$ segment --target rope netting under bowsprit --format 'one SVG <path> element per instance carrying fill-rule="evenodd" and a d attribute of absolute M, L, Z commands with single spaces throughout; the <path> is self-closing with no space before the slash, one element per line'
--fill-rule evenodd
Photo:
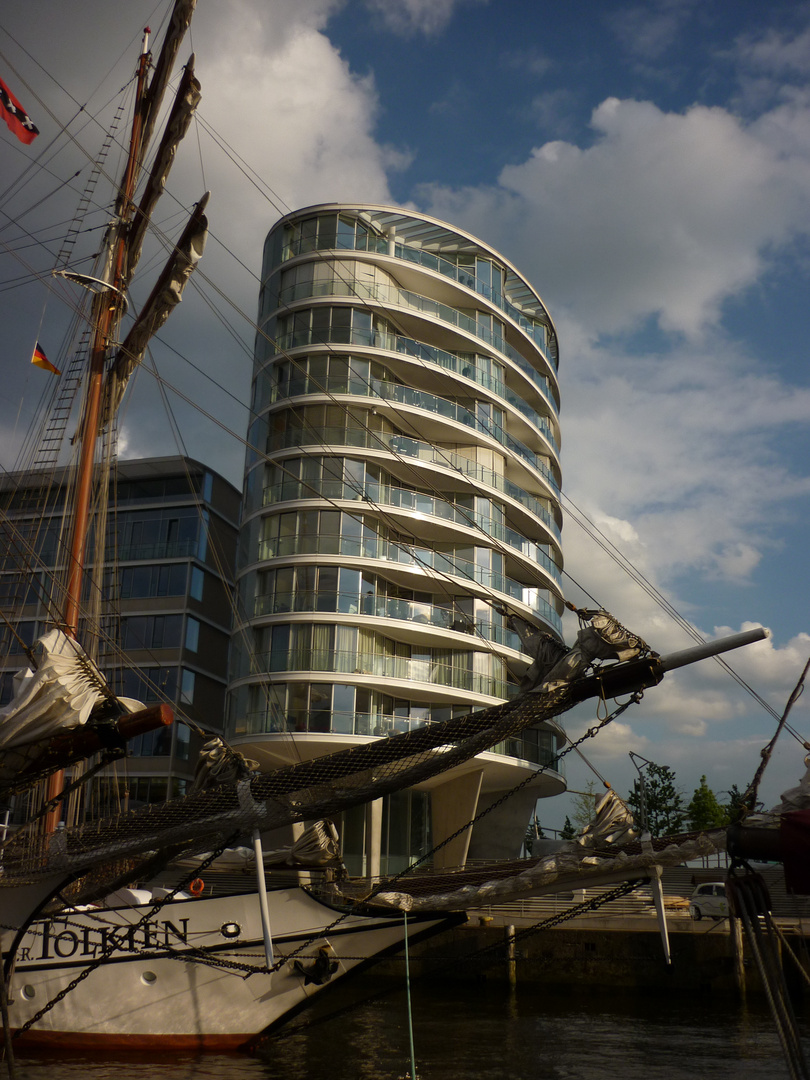
<path fill-rule="evenodd" d="M 0 751 L 0 793 L 4 798 L 45 778 L 58 768 L 59 763 L 53 761 L 53 755 L 49 752 L 53 739 L 49 737 L 27 744 Z"/>
<path fill-rule="evenodd" d="M 20 884 L 55 872 L 73 873 L 113 858 L 121 858 L 148 850 L 183 845 L 203 851 L 237 832 L 255 828 L 272 829 L 297 821 L 326 817 L 437 775 L 520 733 L 523 729 L 552 718 L 573 706 L 575 698 L 567 685 L 549 694 L 525 694 L 504 704 L 438 724 L 432 724 L 343 751 L 162 804 L 154 804 L 126 814 L 41 837 L 23 829 L 7 842 L 3 851 L 0 887 Z"/>

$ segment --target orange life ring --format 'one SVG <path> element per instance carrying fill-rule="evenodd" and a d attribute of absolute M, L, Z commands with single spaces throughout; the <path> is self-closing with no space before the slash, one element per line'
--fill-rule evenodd
<path fill-rule="evenodd" d="M 189 890 L 193 896 L 200 896 L 205 888 L 203 880 L 199 878 L 195 878 L 190 882 Z"/>

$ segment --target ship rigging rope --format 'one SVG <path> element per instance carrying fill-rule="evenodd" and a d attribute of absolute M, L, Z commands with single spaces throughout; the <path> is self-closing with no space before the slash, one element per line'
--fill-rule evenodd
<path fill-rule="evenodd" d="M 492 545 L 497 551 L 501 546 L 491 534 L 487 533 L 482 529 L 482 530 L 487 537 L 488 543 Z M 393 315 L 389 310 L 388 316 L 393 325 L 396 326 L 396 321 L 393 317 Z M 544 580 L 539 583 L 543 586 L 547 587 L 548 583 Z M 243 318 L 247 318 L 246 317 L 244 312 L 239 312 Z M 406 461 L 405 463 L 410 469 L 411 463 Z M 363 302 L 368 306 L 367 301 L 366 302 L 362 296 L 360 299 L 365 301 Z M 421 361 L 424 366 L 425 362 L 423 359 Z M 402 455 L 397 455 L 402 460 Z M 471 524 L 478 524 L 476 523 L 471 521 Z M 221 291 L 219 295 L 223 295 Z M 328 396 L 333 397 L 331 394 Z M 347 408 L 345 405 L 342 407 Z M 212 284 L 209 280 L 209 284 Z M 258 330 L 258 327 L 255 328 Z M 243 172 L 245 171 L 243 168 Z M 227 299 L 227 297 L 224 298 Z"/>
<path fill-rule="evenodd" d="M 14 837 L 6 844 L 0 888 L 39 879 L 43 872 L 93 866 L 114 856 L 121 858 L 143 851 L 144 846 L 194 845 L 204 838 L 207 843 L 216 843 L 236 829 L 261 827 L 267 831 L 295 821 L 331 816 L 357 804 L 424 781 L 517 734 L 525 728 L 549 720 L 571 708 L 579 698 L 568 684 L 556 690 L 522 695 L 510 701 L 437 724 L 429 724 L 321 758 L 259 774 L 235 786 L 226 785 L 163 804 L 151 804 L 138 811 L 62 831 L 56 838 L 56 847 L 46 838 Z M 613 717 L 605 717 L 578 742 L 592 735 Z"/>
<path fill-rule="evenodd" d="M 780 733 L 787 725 L 787 718 L 793 706 L 804 692 L 805 680 L 810 668 L 810 660 L 808 660 L 787 702 L 774 734 L 769 742 L 761 751 L 761 760 L 751 783 L 742 796 L 741 802 L 751 812 L 756 804 L 760 781 L 771 758 Z M 806 748 L 807 743 L 803 743 Z"/>
<path fill-rule="evenodd" d="M 795 1015 L 788 990 L 779 949 L 779 939 L 772 916 L 770 897 L 764 879 L 744 862 L 734 861 L 727 876 L 727 887 L 732 913 L 740 919 L 767 998 L 791 1080 L 809 1080 L 810 1076 Z"/>
<path fill-rule="evenodd" d="M 241 166 L 239 167 L 242 168 L 243 173 L 250 179 L 251 183 L 258 187 L 260 185 L 256 184 L 256 180 L 254 179 L 255 173 L 253 175 L 249 176 L 246 168 L 245 168 Z M 245 313 L 240 311 L 239 310 L 237 307 L 236 309 L 243 318 L 246 318 Z M 484 534 L 487 535 L 489 537 L 489 541 L 491 544 L 494 538 L 489 535 L 490 534 Z M 749 691 L 748 692 L 753 694 L 754 692 L 750 689 L 751 688 L 746 686 L 745 688 Z M 198 115 L 198 121 L 203 124 L 202 117 Z M 273 200 L 271 197 L 270 199 L 265 192 L 265 197 L 268 198 L 271 203 L 273 202 Z M 211 133 L 212 131 L 213 133 L 213 128 L 211 128 L 210 127 L 210 124 L 206 129 L 207 131 L 210 128 Z M 252 324 L 252 320 L 249 319 L 247 320 L 249 324 Z M 396 325 L 395 319 L 394 321 L 392 317 L 392 321 L 393 325 Z M 217 290 L 220 294 L 224 296 L 224 294 L 220 291 L 222 290 Z M 224 139 L 221 143 L 227 146 L 227 143 L 224 143 Z M 222 246 L 226 248 L 226 250 L 228 250 L 225 244 Z M 391 316 L 391 312 L 389 311 L 388 313 L 390 317 Z M 229 151 L 231 151 L 231 149 L 232 148 L 228 147 Z M 760 703 L 762 703 L 762 699 L 758 699 L 760 700 Z M 267 188 L 267 186 L 265 183 L 264 187 Z M 236 306 L 232 304 L 231 306 L 235 306 L 234 307 Z M 287 208 L 287 212 L 288 210 L 290 208 Z M 227 300 L 227 297 L 224 298 Z M 39 100 L 38 97 L 37 100 Z M 232 159 L 233 161 L 233 156 Z M 272 189 L 267 189 L 270 190 Z M 273 204 L 276 205 L 278 204 Z"/>
<path fill-rule="evenodd" d="M 407 867 L 392 877 L 381 880 L 365 895 L 359 900 L 361 904 L 367 905 L 380 893 L 389 891 L 412 873 L 429 858 L 442 848 L 493 811 L 511 796 L 544 773 L 551 765 L 546 763 L 491 805 L 480 812 L 472 819 Z M 612 714 L 605 716 L 589 729 L 575 742 L 570 744 L 557 755 L 554 764 L 588 739 L 594 737 L 598 732 L 630 706 L 642 698 L 639 692 L 617 708 Z M 268 969 L 255 968 L 248 973 L 253 974 L 266 970 L 273 973 L 281 968 L 283 964 L 301 954 L 316 937 L 326 937 L 353 913 L 347 912 L 342 914 L 317 935 L 315 935 L 292 952 L 281 959 Z"/>
<path fill-rule="evenodd" d="M 196 963 L 242 975 L 246 979 L 253 975 L 275 973 L 310 947 L 313 941 L 327 937 L 355 912 L 348 911 L 341 914 L 326 927 L 308 937 L 299 945 L 287 953 L 278 953 L 278 959 L 270 966 L 249 964 L 207 951 L 192 944 L 185 947 L 169 946 L 165 952 L 172 958 L 187 963 Z M 362 907 L 380 893 L 389 891 L 441 848 L 494 810 L 504 801 L 528 783 L 533 781 L 551 766 L 544 765 L 447 839 L 395 876 L 378 882 L 374 888 L 357 902 Z M 546 919 L 535 927 L 527 928 L 515 937 L 522 937 L 567 920 L 584 911 L 593 910 L 626 893 L 636 886 L 637 881 L 619 885 L 611 891 L 580 905 L 568 912 Z M 199 865 L 192 868 L 167 896 L 156 902 L 133 928 L 126 929 L 134 933 L 150 919 L 194 877 L 198 877 L 236 837 L 231 836 Z M 114 951 L 116 944 L 114 939 L 102 953 L 19 1030 L 17 1035 L 27 1030 L 77 986 Z M 593 737 L 604 727 L 641 697 L 639 693 L 603 718 L 557 756 L 557 761 L 586 740 Z M 480 951 L 481 956 L 489 951 L 489 947 Z"/>
<path fill-rule="evenodd" d="M 491 544 L 493 539 L 489 534 L 485 534 Z M 378 509 L 381 514 L 379 515 L 384 517 L 384 515 L 379 507 Z M 344 404 L 340 403 L 344 409 L 348 407 Z M 470 522 L 471 525 L 478 525 L 474 522 Z M 544 585 L 547 583 L 544 581 L 540 583 Z M 411 463 L 406 462 L 409 468 Z M 450 576 L 445 576 L 450 580 L 454 580 L 448 577 Z M 488 642 L 487 647 L 491 648 Z M 498 546 L 497 542 L 494 546 Z M 435 571 L 433 571 L 433 572 L 435 576 Z M 328 396 L 333 396 L 332 394 Z M 455 586 L 455 581 L 454 584 Z M 456 588 L 457 590 L 457 585 Z"/>
<path fill-rule="evenodd" d="M 699 634 L 677 611 L 671 604 L 618 549 L 587 517 L 568 497 L 563 495 L 563 500 L 571 509 L 573 518 L 609 556 L 627 571 L 630 575 L 651 597 L 663 609 L 683 628 L 696 640 L 701 641 L 705 640 Z M 767 711 L 776 716 L 775 710 L 747 683 L 739 676 L 723 658 L 717 656 L 717 660 L 734 680 Z M 800 736 L 793 729 L 788 728 L 798 741 L 803 742 Z M 248 320 L 257 332 L 262 333 L 258 325 Z M 495 538 L 489 534 L 485 534 L 491 544 Z M 239 309 L 235 308 L 242 317 L 247 318 L 244 312 Z M 592 599 L 595 599 L 580 585 L 584 593 Z M 195 405 L 186 395 L 182 395 L 191 405 Z M 328 391 L 324 388 L 324 393 L 331 397 Z M 224 430 L 228 430 L 224 424 L 220 424 Z M 567 572 L 563 571 L 569 578 L 573 580 Z M 177 388 L 172 387 L 173 391 L 177 393 Z M 349 407 L 341 402 L 345 409 Z M 206 275 L 200 274 L 204 279 Z M 544 580 L 543 585 L 548 585 Z M 254 448 L 261 452 L 260 448 Z M 247 440 L 243 440 L 247 444 Z"/>

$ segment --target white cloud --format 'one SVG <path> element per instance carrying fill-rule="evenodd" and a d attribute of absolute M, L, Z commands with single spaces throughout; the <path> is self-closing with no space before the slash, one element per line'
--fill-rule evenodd
<path fill-rule="evenodd" d="M 502 61 L 507 68 L 520 72 L 524 72 L 535 78 L 545 76 L 556 67 L 555 61 L 544 51 L 536 45 L 530 44 L 516 49 L 503 56 Z"/>
<path fill-rule="evenodd" d="M 436 34 L 443 30 L 453 17 L 456 9 L 466 3 L 488 3 L 488 0 L 365 0 L 367 7 L 382 19 L 389 28 L 399 33 L 422 33 L 428 35 Z"/>
<path fill-rule="evenodd" d="M 756 36 L 747 35 L 740 39 L 735 48 L 738 61 L 749 68 L 784 77 L 794 74 L 805 75 L 810 71 L 810 28 L 794 36 L 774 29 L 769 29 L 763 34 Z"/>
<path fill-rule="evenodd" d="M 538 145 L 523 163 L 503 169 L 495 185 L 461 189 L 437 186 L 422 190 L 423 208 L 469 229 L 503 251 L 542 291 L 561 330 L 565 489 L 651 583 L 667 591 L 685 616 L 704 626 L 699 585 L 683 596 L 683 574 L 746 584 L 775 551 L 774 523 L 808 492 L 808 480 L 776 454 L 774 437 L 810 420 L 810 391 L 785 385 L 764 358 L 745 355 L 744 327 L 737 342 L 720 331 L 723 304 L 761 280 L 779 252 L 806 232 L 810 214 L 810 109 L 805 89 L 788 78 L 806 69 L 806 41 L 770 35 L 738 43 L 736 56 L 762 83 L 771 104 L 746 124 L 729 109 L 698 106 L 672 114 L 649 102 L 607 99 L 593 111 L 591 136 Z M 199 7 L 193 33 L 204 97 L 200 112 L 274 189 L 275 206 L 200 132 L 214 235 L 224 237 L 250 269 L 236 272 L 213 240 L 202 269 L 251 316 L 255 310 L 262 240 L 280 210 L 322 200 L 390 200 L 389 175 L 406 160 L 399 150 L 379 144 L 376 133 L 379 103 L 373 76 L 358 76 L 328 39 L 328 21 L 345 0 L 227 0 Z M 704 771 L 715 789 L 750 779 L 773 720 L 734 688 L 711 661 L 669 680 L 601 734 L 592 752 L 617 765 L 630 749 L 683 770 L 682 784 L 693 788 Z M 685 647 L 690 639 L 570 520 L 564 534 L 567 569 L 584 587 L 661 652 Z M 97 36 L 120 44 L 121 7 L 90 0 L 79 19 L 71 4 L 10 2 L 21 26 L 42 45 L 41 60 L 81 96 L 88 24 Z M 185 303 L 168 327 L 180 347 L 245 398 L 250 364 L 228 338 L 216 340 L 208 317 L 203 340 L 198 307 Z M 770 641 L 744 650 L 731 662 L 780 711 L 810 650 L 810 637 L 802 633 L 779 649 Z M 434 34 L 472 9 L 460 0 L 369 0 L 396 32 Z M 635 44 L 664 52 L 691 4 L 658 4 L 645 20 L 643 7 L 623 25 Z M 167 426 L 155 414 L 133 409 L 124 434 L 131 448 L 152 451 Z M 668 335 L 658 353 L 633 354 L 615 337 L 655 320 Z M 193 132 L 176 170 L 189 199 L 198 196 L 204 180 L 192 170 Z M 188 449 L 222 469 L 209 433 L 198 420 Z M 124 15 L 136 29 L 154 4 L 133 0 Z M 549 123 L 563 88 L 532 106 Z M 545 59 L 528 42 L 525 54 L 544 75 Z M 783 760 L 790 783 L 801 773 L 793 753 Z M 798 703 L 797 720 L 806 721 L 806 704 Z M 594 719 L 571 718 L 571 730 Z"/>
<path fill-rule="evenodd" d="M 661 0 L 653 4 L 648 1 L 644 5 L 622 7 L 607 16 L 607 21 L 627 50 L 646 61 L 656 59 L 666 52 L 677 39 L 684 23 L 695 6 L 694 0 Z"/>
<path fill-rule="evenodd" d="M 531 279 L 545 286 L 558 311 L 568 310 L 592 334 L 630 330 L 653 315 L 664 329 L 694 336 L 718 321 L 723 302 L 757 280 L 766 266 L 766 252 L 807 227 L 810 181 L 802 165 L 810 146 L 806 112 L 788 115 L 777 125 L 781 134 L 788 120 L 792 154 L 788 159 L 773 148 L 778 117 L 751 130 L 724 109 L 695 106 L 683 114 L 665 113 L 652 103 L 609 98 L 593 111 L 594 144 L 584 149 L 566 141 L 549 142 L 535 149 L 523 164 L 503 168 L 496 187 L 471 189 L 425 188 L 422 196 L 436 215 L 458 221 L 507 250 Z"/>
<path fill-rule="evenodd" d="M 316 19 L 310 6 L 289 4 L 287 13 L 248 0 L 233 0 L 201 14 L 201 33 L 210 43 L 197 63 L 204 93 L 200 114 L 247 158 L 253 171 L 271 185 L 283 210 L 318 201 L 349 199 L 388 200 L 387 170 L 403 160 L 375 141 L 373 132 L 378 104 L 373 78 L 354 74 L 322 31 L 329 11 L 335 4 L 315 4 Z M 256 243 L 264 221 L 269 226 L 276 213 L 247 182 L 234 200 L 234 172 L 232 164 L 210 148 L 207 153 L 229 206 L 240 208 L 236 217 Z"/>
<path fill-rule="evenodd" d="M 601 761 L 607 761 L 624 757 L 631 751 L 643 754 L 649 749 L 649 740 L 638 730 L 639 726 L 616 720 L 600 731 L 593 741 L 586 742 L 582 748 L 586 757 Z M 594 721 L 578 719 L 566 724 L 571 740 L 578 739 Z"/>
<path fill-rule="evenodd" d="M 561 320 L 564 415 L 564 490 L 590 517 L 606 523 L 611 539 L 634 562 L 642 557 L 645 568 L 666 582 L 689 568 L 707 578 L 747 581 L 775 542 L 774 523 L 810 492 L 810 478 L 794 472 L 773 450 L 772 439 L 810 421 L 810 390 L 785 385 L 773 374 L 749 361 L 739 346 L 719 336 L 660 355 L 628 356 L 619 348 L 594 346 L 569 318 Z M 564 529 L 566 559 L 574 576 L 588 550 L 579 555 L 578 528 L 572 521 Z"/>

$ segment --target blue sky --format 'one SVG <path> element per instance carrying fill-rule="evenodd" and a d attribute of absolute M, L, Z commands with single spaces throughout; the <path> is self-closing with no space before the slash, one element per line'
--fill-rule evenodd
<path fill-rule="evenodd" d="M 197 130 L 187 142 L 171 186 L 185 206 L 210 186 L 212 234 L 198 293 L 190 293 L 153 352 L 160 371 L 241 435 L 249 383 L 252 330 L 233 307 L 226 310 L 236 338 L 203 303 L 224 304 L 214 285 L 252 318 L 263 236 L 280 211 L 319 201 L 364 199 L 410 205 L 462 226 L 500 250 L 534 282 L 560 329 L 564 491 L 703 635 L 738 630 L 749 621 L 771 627 L 773 639 L 733 658 L 734 667 L 780 712 L 810 652 L 806 555 L 810 397 L 807 363 L 810 196 L 810 4 L 667 0 L 643 3 L 507 0 L 200 0 L 193 40 L 204 95 Z M 57 81 L 94 115 L 125 81 L 143 24 L 158 24 L 164 4 L 7 0 L 0 17 L 0 72 L 43 129 L 31 151 L 2 138 L 0 189 L 11 217 L 37 202 L 82 163 L 74 148 L 50 141 L 74 110 Z M 629 750 L 673 767 L 688 796 L 704 773 L 716 791 L 749 781 L 774 722 L 713 664 L 671 678 L 599 739 L 589 756 L 621 793 L 632 780 Z M 53 262 L 52 247 L 0 252 L 1 361 L 8 381 L 26 392 L 23 419 L 42 388 L 26 364 L 36 335 L 57 353 L 65 311 L 61 296 L 41 280 L 9 289 L 23 257 L 43 271 Z M 599 551 L 571 515 L 564 526 L 566 567 L 572 578 L 663 652 L 686 645 L 685 633 Z M 188 449 L 239 482 L 240 443 L 173 397 Z M 122 421 L 125 453 L 175 452 L 166 423 L 147 403 L 154 388 L 144 372 Z M 768 803 L 803 772 L 801 748 L 787 736 L 762 790 Z M 40 203 L 25 222 L 60 222 L 78 181 Z M 17 395 L 0 411 L 0 455 L 11 465 Z M 246 179 L 220 149 L 222 136 L 272 191 Z M 8 188 L 45 151 L 54 176 L 32 175 L 20 189 Z M 810 735 L 806 707 L 797 706 L 792 720 L 805 737 Z M 561 824 L 565 802 L 547 812 L 547 825 Z M 570 784 L 581 787 L 589 775 L 572 763 Z M 580 712 L 567 725 L 577 735 L 591 717 Z M 177 218 L 169 201 L 161 209 L 167 229 Z M 96 148 L 90 124 L 77 139 Z"/>

